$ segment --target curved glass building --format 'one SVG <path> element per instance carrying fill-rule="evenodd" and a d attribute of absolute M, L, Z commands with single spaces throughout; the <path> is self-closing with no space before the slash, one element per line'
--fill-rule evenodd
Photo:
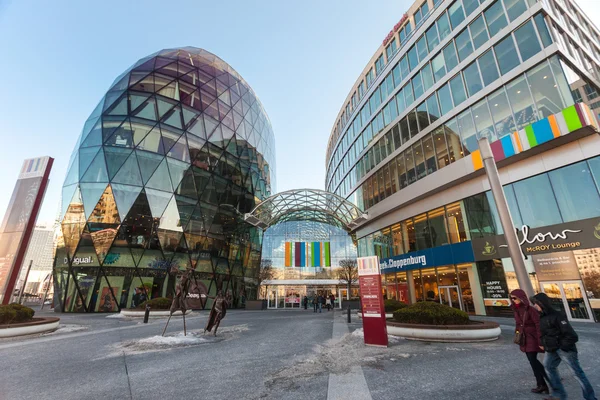
<path fill-rule="evenodd" d="M 140 60 L 116 79 L 86 122 L 72 154 L 62 193 L 61 232 L 54 265 L 56 307 L 65 312 L 110 312 L 133 306 L 143 294 L 148 298 L 173 295 L 176 275 L 169 272 L 189 268 L 196 270 L 192 291 L 198 300 L 202 294 L 214 295 L 221 288 L 235 306 L 247 298 L 256 298 L 256 284 L 263 232 L 242 221 L 240 215 L 253 209 L 257 202 L 269 196 L 275 189 L 275 142 L 269 118 L 252 89 L 236 71 L 220 58 L 202 49 L 186 47 L 160 51 Z"/>
<path fill-rule="evenodd" d="M 505 247 L 503 232 L 482 166 L 478 140 L 487 136 L 495 157 L 534 289 L 548 293 L 572 320 L 593 321 L 600 312 L 600 224 L 600 137 L 595 135 L 600 104 L 600 32 L 573 0 L 420 0 L 414 3 L 387 35 L 351 89 L 337 117 L 328 142 L 325 189 L 342 196 L 368 212 L 370 218 L 354 231 L 359 239 L 358 256 L 379 255 L 382 278 L 387 297 L 409 302 L 436 301 L 479 315 L 500 315 L 508 312 L 509 292 L 518 286 L 514 270 Z M 558 236 L 568 230 L 565 238 Z"/>

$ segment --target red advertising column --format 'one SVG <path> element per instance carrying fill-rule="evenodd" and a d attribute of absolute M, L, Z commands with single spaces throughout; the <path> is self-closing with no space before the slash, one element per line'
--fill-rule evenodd
<path fill-rule="evenodd" d="M 366 345 L 379 346 L 388 346 L 388 339 L 381 280 L 378 256 L 362 257 L 357 259 L 361 303 L 361 307 L 364 335 L 364 341 Z"/>

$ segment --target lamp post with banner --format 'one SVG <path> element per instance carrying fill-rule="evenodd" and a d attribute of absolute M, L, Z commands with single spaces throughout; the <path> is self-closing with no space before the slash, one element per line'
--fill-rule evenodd
<path fill-rule="evenodd" d="M 517 235 L 510 212 L 507 201 L 500 179 L 499 174 L 490 144 L 487 135 L 483 135 L 478 139 L 478 143 L 484 168 L 489 181 L 491 190 L 498 212 L 499 217 L 507 244 L 508 249 L 514 268 L 519 287 L 524 290 L 528 297 L 534 295 L 533 286 L 526 269 L 521 249 Z"/>

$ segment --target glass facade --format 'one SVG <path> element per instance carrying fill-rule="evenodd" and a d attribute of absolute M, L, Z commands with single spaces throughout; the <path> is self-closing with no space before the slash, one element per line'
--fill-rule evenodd
<path fill-rule="evenodd" d="M 241 221 L 239 214 L 250 212 L 256 204 L 275 191 L 275 150 L 274 137 L 268 117 L 253 91 L 234 69 L 216 56 L 202 49 L 187 47 L 160 51 L 139 61 L 117 78 L 86 122 L 72 154 L 62 192 L 61 233 L 55 261 L 55 302 L 64 312 L 110 312 L 130 307 L 135 289 L 145 291 L 148 298 L 171 296 L 175 287 L 176 271 L 193 268 L 198 285 L 212 295 L 219 289 L 231 295 L 235 307 L 242 298 L 256 298 L 256 284 L 263 232 Z"/>

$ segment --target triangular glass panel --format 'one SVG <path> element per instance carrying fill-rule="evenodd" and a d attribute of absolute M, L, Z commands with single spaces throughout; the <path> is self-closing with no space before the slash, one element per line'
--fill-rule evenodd
<path fill-rule="evenodd" d="M 175 195 L 174 198 L 176 202 L 176 209 L 179 215 L 179 221 L 177 226 L 182 227 L 186 226 L 189 221 L 197 203 L 197 201 L 181 196 Z M 175 214 L 172 214 L 172 204 L 170 203 L 165 212 L 165 216 L 169 215 L 171 218 L 175 218 Z M 170 225 L 173 223 L 169 223 Z"/>
<path fill-rule="evenodd" d="M 111 186 L 109 184 L 106 188 L 88 219 L 88 225 L 92 239 L 99 261 L 102 263 L 118 231 L 118 228 L 121 221 Z"/>
<path fill-rule="evenodd" d="M 178 249 L 181 238 L 183 235 L 183 231 L 175 231 L 164 229 L 159 228 L 157 232 L 161 247 L 165 255 L 170 254 L 174 254 Z"/>
<path fill-rule="evenodd" d="M 122 147 L 133 148 L 133 133 L 129 119 L 126 119 L 119 127 L 114 130 L 111 136 L 104 141 L 104 145 L 107 146 Z"/>
<path fill-rule="evenodd" d="M 189 166 L 190 160 L 188 145 L 185 134 L 183 134 L 177 141 L 169 150 L 167 153 L 167 156 L 184 162 Z"/>
<path fill-rule="evenodd" d="M 136 153 L 139 165 L 143 183 L 145 184 L 152 175 L 158 166 L 164 159 L 164 157 L 160 155 L 152 153 L 136 150 Z"/>
<path fill-rule="evenodd" d="M 121 99 L 113 105 L 113 106 L 110 111 L 108 111 L 107 115 L 127 115 L 128 113 L 128 102 L 127 95 L 123 95 Z"/>
<path fill-rule="evenodd" d="M 181 111 L 180 106 L 177 106 L 165 114 L 161 121 L 166 124 L 175 127 L 179 129 L 183 129 L 183 127 L 181 117 Z"/>
<path fill-rule="evenodd" d="M 112 177 L 111 182 L 116 183 L 138 186 L 143 186 L 142 178 L 140 172 L 137 159 L 135 152 L 132 152 L 113 178 Z"/>
<path fill-rule="evenodd" d="M 65 209 L 64 216 L 61 221 L 62 222 L 61 227 L 63 234 L 63 239 L 69 256 L 72 256 L 78 244 L 82 230 L 85 224 L 86 219 L 80 192 L 76 184 L 75 186 L 75 190 L 69 198 L 64 198 L 63 207 Z"/>
<path fill-rule="evenodd" d="M 140 118 L 148 119 L 149 120 L 156 121 L 157 119 L 156 105 L 156 101 L 154 97 L 147 97 L 144 102 L 135 109 L 132 108 L 132 116 Z"/>
<path fill-rule="evenodd" d="M 103 109 L 105 111 L 111 107 L 121 96 L 124 92 L 123 90 L 119 90 L 115 91 L 110 91 L 105 95 L 105 99 Z"/>
<path fill-rule="evenodd" d="M 140 150 L 146 150 L 146 151 L 163 155 L 165 154 L 162 138 L 159 125 L 157 124 L 136 147 Z"/>
<path fill-rule="evenodd" d="M 209 142 L 214 143 L 220 147 L 221 147 L 223 139 L 222 133 L 219 125 L 212 132 L 209 137 Z M 208 116 L 207 119 L 209 118 Z"/>
<path fill-rule="evenodd" d="M 185 173 L 190 167 L 188 163 L 177 160 L 171 158 L 167 158 L 167 161 L 171 179 L 174 188 L 178 187 Z"/>
<path fill-rule="evenodd" d="M 169 111 L 177 104 L 175 102 L 167 101 L 166 99 L 158 98 L 157 99 L 158 115 L 160 119 Z"/>
<path fill-rule="evenodd" d="M 176 188 L 175 193 L 179 195 L 184 196 L 195 199 L 197 198 L 197 193 L 194 182 L 194 176 L 191 168 L 188 168 L 185 172 L 183 177 L 178 187 Z"/>
<path fill-rule="evenodd" d="M 102 135 L 102 124 L 99 118 L 94 126 L 83 141 L 80 147 L 82 148 L 87 147 L 101 146 L 103 138 Z"/>
<path fill-rule="evenodd" d="M 218 100 L 216 100 L 210 104 L 206 107 L 204 111 L 205 115 L 208 115 L 217 120 L 221 119 L 218 111 Z"/>
<path fill-rule="evenodd" d="M 158 62 L 157 60 L 157 65 L 156 72 L 176 78 L 178 76 L 177 67 L 177 63 L 171 60 L 167 61 L 163 59 L 164 60 L 160 63 L 162 64 L 160 68 L 158 66 Z"/>
<path fill-rule="evenodd" d="M 132 206 L 138 197 L 142 189 L 141 187 L 132 186 L 128 185 L 118 184 L 113 183 L 112 186 L 113 193 L 121 221 L 124 221 Z"/>
<path fill-rule="evenodd" d="M 112 246 L 104 258 L 102 263 L 103 267 L 128 267 L 130 268 L 136 265 L 129 249 L 120 245 L 121 240 L 118 238 L 114 240 L 114 241 Z M 108 268 L 105 268 L 105 271 L 108 271 Z"/>
<path fill-rule="evenodd" d="M 206 132 L 204 126 L 204 120 L 202 117 L 198 117 L 188 128 L 187 130 L 189 133 L 202 139 L 206 139 Z"/>
<path fill-rule="evenodd" d="M 169 201 L 160 219 L 160 223 L 159 228 L 174 231 L 183 231 L 181 223 L 181 217 L 175 197 L 176 196 L 172 196 Z"/>
<path fill-rule="evenodd" d="M 102 136 L 103 142 L 105 142 L 112 137 L 115 132 L 121 127 L 126 120 L 126 117 L 113 116 L 109 117 L 103 117 Z"/>
<path fill-rule="evenodd" d="M 62 222 L 63 218 L 65 215 L 68 208 L 72 201 L 74 193 L 78 188 L 77 184 L 73 184 L 62 188 L 61 201 L 61 212 L 58 220 Z M 79 203 L 81 203 L 79 194 L 78 196 Z"/>
<path fill-rule="evenodd" d="M 202 111 L 202 104 L 200 94 L 201 93 L 197 90 L 196 90 L 182 100 L 182 104 L 183 104 L 192 108 L 198 111 Z"/>
<path fill-rule="evenodd" d="M 136 266 L 139 266 L 140 261 L 144 253 L 144 249 L 142 248 L 130 248 L 134 262 Z"/>
<path fill-rule="evenodd" d="M 155 67 L 155 58 L 153 57 L 146 61 L 140 60 L 133 69 L 135 71 L 144 71 L 148 72 L 153 70 Z"/>
<path fill-rule="evenodd" d="M 235 136 L 235 132 L 224 125 L 222 124 L 221 126 L 223 138 L 224 141 L 227 142 L 232 138 Z"/>
<path fill-rule="evenodd" d="M 179 250 L 174 256 L 172 260 L 173 263 L 177 265 L 180 269 L 186 269 L 191 267 L 191 262 L 189 254 L 187 252 L 183 253 L 184 249 L 180 248 L 185 244 L 185 238 L 182 236 L 179 246 Z"/>
<path fill-rule="evenodd" d="M 112 91 L 119 91 L 127 89 L 129 84 L 129 75 L 128 73 L 124 73 L 124 74 L 117 78 L 113 84 L 110 89 Z"/>
<path fill-rule="evenodd" d="M 83 143 L 89 134 L 92 129 L 97 123 L 99 121 L 100 117 L 96 117 L 92 118 L 91 117 L 87 119 L 81 132 L 80 142 L 78 143 Z"/>
<path fill-rule="evenodd" d="M 107 167 L 110 181 L 115 175 L 120 168 L 130 155 L 133 150 L 127 148 L 117 147 L 105 147 L 104 151 L 105 153 Z"/>
<path fill-rule="evenodd" d="M 217 95 L 216 84 L 216 80 L 214 79 L 209 80 L 206 84 L 202 86 L 202 89 L 207 92 L 216 97 Z"/>
<path fill-rule="evenodd" d="M 92 147 L 88 148 L 83 148 L 79 150 L 79 169 L 78 167 L 79 175 L 79 179 L 83 176 L 101 149 L 101 147 Z"/>
<path fill-rule="evenodd" d="M 77 183 L 79 179 L 79 152 L 75 151 L 72 156 L 73 158 L 69 169 L 65 179 L 64 186 L 69 185 Z"/>
<path fill-rule="evenodd" d="M 146 188 L 146 194 L 151 211 L 153 218 L 161 218 L 166 207 L 173 196 L 172 193 L 169 193 L 157 190 Z"/>
<path fill-rule="evenodd" d="M 192 108 L 188 108 L 190 107 L 183 106 L 182 109 L 182 113 L 184 125 L 187 128 L 191 121 L 199 114 L 198 111 L 197 111 Z"/>
<path fill-rule="evenodd" d="M 177 80 L 171 82 L 157 91 L 157 94 L 170 98 L 174 99 L 178 101 L 180 100 L 179 95 L 179 85 Z"/>
<path fill-rule="evenodd" d="M 91 214 L 107 186 L 106 183 L 80 183 L 81 196 L 85 213 L 86 220 Z"/>
<path fill-rule="evenodd" d="M 186 136 L 187 136 L 187 141 L 189 150 L 190 158 L 191 160 L 195 160 L 200 150 L 204 145 L 206 143 L 205 140 L 199 138 L 195 136 L 188 133 Z"/>
<path fill-rule="evenodd" d="M 108 176 L 104 154 L 102 148 L 98 153 L 81 179 L 81 182 L 108 182 Z"/>
<path fill-rule="evenodd" d="M 152 176 L 145 184 L 145 186 L 154 189 L 165 191 L 172 193 L 173 191 L 170 178 L 166 160 L 164 158 L 163 160 L 156 170 Z"/>
<path fill-rule="evenodd" d="M 138 109 L 150 96 L 149 94 L 145 93 L 136 93 L 130 92 L 129 95 L 129 100 L 130 112 L 133 112 L 132 113 Z"/>

